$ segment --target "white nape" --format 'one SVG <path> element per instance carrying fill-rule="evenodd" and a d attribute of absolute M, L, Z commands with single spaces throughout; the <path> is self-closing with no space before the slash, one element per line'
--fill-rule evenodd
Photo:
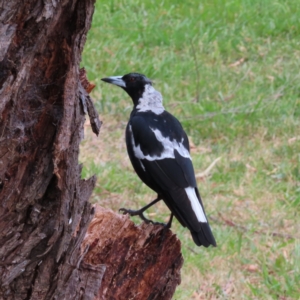
<path fill-rule="evenodd" d="M 207 220 L 205 214 L 201 205 L 195 192 L 195 188 L 191 187 L 187 187 L 189 188 L 185 188 L 186 193 L 191 203 L 192 208 L 195 213 L 197 218 L 199 222 L 206 223 L 207 223 Z"/>
<path fill-rule="evenodd" d="M 145 89 L 142 95 L 142 97 L 138 100 L 138 104 L 136 108 L 139 112 L 143 112 L 150 111 L 157 115 L 158 115 L 164 112 L 165 110 L 162 104 L 163 99 L 161 93 L 154 89 L 154 87 L 150 84 L 145 84 Z"/>

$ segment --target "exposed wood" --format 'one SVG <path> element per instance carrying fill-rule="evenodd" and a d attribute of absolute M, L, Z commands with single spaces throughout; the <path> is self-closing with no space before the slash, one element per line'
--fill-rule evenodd
<path fill-rule="evenodd" d="M 180 242 L 172 232 L 168 230 L 163 233 L 163 226 L 142 223 L 140 226 L 136 226 L 127 216 L 117 214 L 110 210 L 97 206 L 95 216 L 90 225 L 82 247 L 89 245 L 89 250 L 84 259 L 86 263 L 98 265 L 101 264 L 106 264 L 106 271 L 96 300 L 113 299 L 131 299 L 135 300 L 144 299 L 171 299 L 178 284 L 180 284 L 180 269 L 183 263 L 183 258 L 180 251 Z"/>

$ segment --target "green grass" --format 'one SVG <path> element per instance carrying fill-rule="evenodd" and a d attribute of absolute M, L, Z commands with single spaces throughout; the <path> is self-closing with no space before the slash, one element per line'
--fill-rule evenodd
<path fill-rule="evenodd" d="M 123 205 L 138 207 L 150 201 L 155 195 L 142 184 L 134 173 L 127 157 L 124 139 L 124 130 L 133 104 L 124 91 L 101 82 L 102 76 L 121 75 L 134 71 L 143 73 L 155 81 L 155 87 L 163 94 L 165 107 L 181 121 L 194 145 L 192 153 L 196 173 L 203 171 L 217 158 L 222 157 L 208 176 L 198 181 L 208 215 L 212 217 L 211 224 L 219 246 L 213 249 L 198 248 L 193 244 L 189 232 L 175 223 L 173 228 L 182 242 L 182 250 L 185 262 L 182 272 L 182 283 L 178 288 L 173 299 L 300 299 L 300 263 L 299 221 L 300 215 L 300 57 L 300 4 L 299 0 L 273 1 L 243 0 L 223 1 L 219 0 L 189 1 L 97 1 L 93 22 L 84 51 L 82 64 L 87 70 L 89 79 L 97 84 L 93 96 L 104 123 L 99 139 L 88 133 L 82 145 L 81 160 L 84 164 L 83 176 L 87 177 L 96 173 L 98 181 L 92 200 L 116 210 Z M 165 220 L 169 213 L 162 203 L 150 211 L 157 220 Z M 292 240 L 272 236 L 274 232 L 298 237 Z M 247 227 L 246 231 L 228 225 L 228 221 Z"/>

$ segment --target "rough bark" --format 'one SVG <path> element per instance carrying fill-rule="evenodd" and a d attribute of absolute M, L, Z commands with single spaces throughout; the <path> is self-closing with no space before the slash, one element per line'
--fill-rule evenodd
<path fill-rule="evenodd" d="M 123 216 L 117 218 L 121 234 L 109 238 L 110 226 L 116 226 L 104 216 L 99 238 L 100 245 L 106 245 L 103 249 L 94 241 L 88 240 L 82 245 L 88 226 L 94 214 L 94 209 L 88 201 L 95 184 L 95 176 L 85 181 L 80 178 L 81 168 L 78 163 L 79 145 L 83 135 L 84 112 L 89 114 L 93 131 L 98 134 L 101 123 L 87 92 L 92 88 L 84 79 L 84 72 L 78 71 L 83 47 L 92 17 L 94 0 L 12 0 L 8 1 L 0 0 L 0 299 L 93 299 L 97 296 L 103 299 L 131 299 L 122 297 L 125 287 L 133 296 L 147 290 L 149 297 L 136 299 L 170 299 L 180 279 L 179 270 L 182 263 L 179 243 L 169 231 L 161 243 L 159 228 L 144 225 L 138 228 Z M 106 268 L 105 285 L 100 286 Z M 95 219 L 90 228 L 95 228 Z M 136 256 L 139 262 L 133 263 Z M 89 259 L 96 256 L 101 259 Z"/>
<path fill-rule="evenodd" d="M 91 23 L 94 0 L 60 1 L 21 0 L 0 1 L 0 166 L 0 299 L 93 299 L 95 291 L 99 288 L 104 270 L 102 266 L 91 266 L 81 262 L 83 257 L 79 249 L 88 225 L 93 215 L 93 210 L 88 201 L 95 183 L 95 177 L 85 180 L 80 179 L 81 169 L 78 163 L 79 144 L 83 134 L 84 114 L 80 103 L 88 96 L 79 81 L 79 64 L 86 35 Z M 86 283 L 88 277 L 93 278 L 92 285 Z"/>
<path fill-rule="evenodd" d="M 89 250 L 83 261 L 92 265 L 106 264 L 106 270 L 99 292 L 95 300 L 114 299 L 126 300 L 129 299 L 136 300 L 155 299 L 160 300 L 167 299 L 171 299 L 176 287 L 180 282 L 180 269 L 183 263 L 183 259 L 180 250 L 180 242 L 170 230 L 164 231 L 162 226 L 153 225 L 144 223 L 139 226 L 135 226 L 133 222 L 129 220 L 128 216 L 117 214 L 110 210 L 97 206 L 95 216 L 90 225 L 86 236 L 82 246 L 84 250 L 89 244 Z"/>

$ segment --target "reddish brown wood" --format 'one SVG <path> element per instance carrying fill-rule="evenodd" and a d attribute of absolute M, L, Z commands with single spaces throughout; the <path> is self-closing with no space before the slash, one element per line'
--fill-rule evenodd
<path fill-rule="evenodd" d="M 142 223 L 144 224 L 137 226 L 126 216 L 114 213 L 113 211 L 97 206 L 95 216 L 90 225 L 82 247 L 90 246 L 89 250 L 83 261 L 92 264 L 106 264 L 106 270 L 100 290 L 96 300 L 113 299 L 132 299 L 136 300 L 143 299 L 171 299 L 177 285 L 180 284 L 180 269 L 183 263 L 183 258 L 180 251 L 180 242 L 170 230 L 167 230 L 163 236 L 162 226 Z"/>

